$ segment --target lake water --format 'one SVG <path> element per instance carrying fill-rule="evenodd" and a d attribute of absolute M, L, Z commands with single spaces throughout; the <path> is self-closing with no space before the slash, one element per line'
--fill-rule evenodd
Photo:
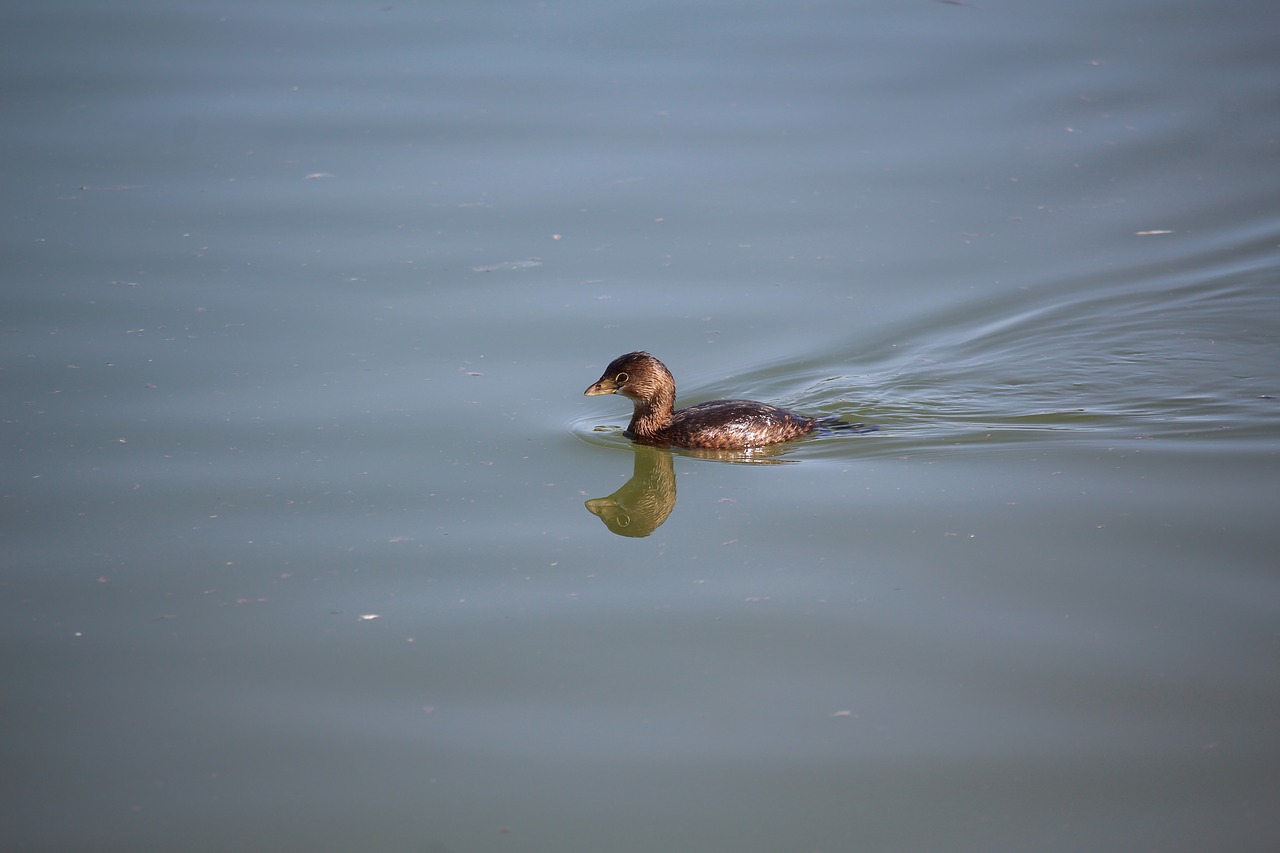
<path fill-rule="evenodd" d="M 722 2 L 16 2 L 2 14 L 3 294 L 0 628 L 3 636 L 0 832 L 13 851 L 910 851 L 1274 851 L 1280 843 L 1280 67 L 1273 0 Z M 876 433 L 821 436 L 736 460 L 630 446 L 626 399 L 581 396 L 613 356 L 643 347 L 673 368 L 684 403 L 737 395 L 877 425 Z"/>

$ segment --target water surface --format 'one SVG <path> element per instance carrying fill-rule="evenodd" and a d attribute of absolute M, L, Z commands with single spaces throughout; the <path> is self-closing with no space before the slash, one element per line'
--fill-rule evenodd
<path fill-rule="evenodd" d="M 1273 849 L 1280 832 L 1280 580 L 1277 576 L 1280 360 L 1277 60 L 1266 3 L 808 3 L 165 4 L 11 3 L 0 39 L 4 76 L 2 432 L 3 832 L 10 850 L 706 851 Z M 736 462 L 629 445 L 626 400 L 580 396 L 613 356 L 644 347 L 674 369 L 684 403 L 740 395 L 879 426 L 874 434 L 822 436 Z M 586 504 L 617 498 L 607 519 Z"/>

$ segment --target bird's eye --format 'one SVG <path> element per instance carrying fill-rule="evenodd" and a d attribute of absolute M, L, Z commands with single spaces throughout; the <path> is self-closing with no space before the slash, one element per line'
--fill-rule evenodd
<path fill-rule="evenodd" d="M 615 378 L 615 383 L 622 384 L 628 381 L 629 377 L 626 372 L 622 372 L 617 374 Z"/>

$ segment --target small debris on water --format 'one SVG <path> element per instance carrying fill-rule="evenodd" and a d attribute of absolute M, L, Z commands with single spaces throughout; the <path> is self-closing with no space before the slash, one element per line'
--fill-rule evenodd
<path fill-rule="evenodd" d="M 534 257 L 525 260 L 502 262 L 471 267 L 474 272 L 485 272 L 526 269 L 541 266 L 543 262 L 538 258 Z"/>

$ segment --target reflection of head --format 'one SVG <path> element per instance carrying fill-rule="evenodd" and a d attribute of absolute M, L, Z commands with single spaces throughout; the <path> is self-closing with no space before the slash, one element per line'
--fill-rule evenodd
<path fill-rule="evenodd" d="M 634 465 L 633 474 L 629 481 L 611 495 L 586 501 L 585 505 L 588 510 L 601 519 L 610 530 L 617 535 L 638 538 L 647 536 L 664 523 L 676 504 L 676 485 L 672 453 L 668 450 L 638 445 L 633 445 Z"/>

